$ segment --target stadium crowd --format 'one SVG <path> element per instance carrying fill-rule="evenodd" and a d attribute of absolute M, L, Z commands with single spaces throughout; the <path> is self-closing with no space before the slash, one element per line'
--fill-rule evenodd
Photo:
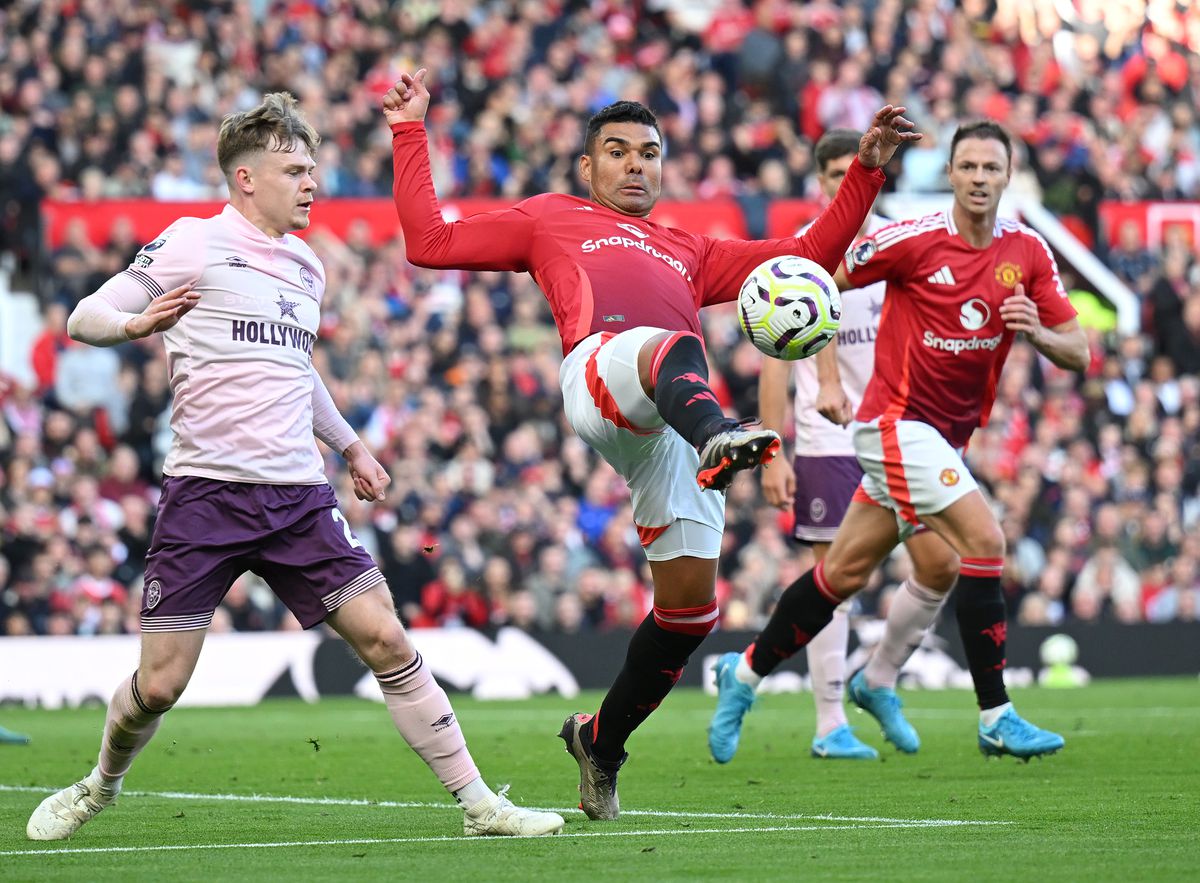
<path fill-rule="evenodd" d="M 1124 228 L 1108 243 L 1097 217 L 1101 199 L 1200 199 L 1200 6 L 1155 0 L 1040 4 L 1012 0 L 828 2 L 504 2 L 341 0 L 151 4 L 129 0 L 16 0 L 0 12 L 0 251 L 43 300 L 45 327 L 32 350 L 33 386 L 0 378 L 0 634 L 100 634 L 135 630 L 170 406 L 164 351 L 155 337 L 107 351 L 73 344 L 64 332 L 71 306 L 125 266 L 142 243 L 120 222 L 98 246 L 77 226 L 53 252 L 45 252 L 38 220 L 40 199 L 222 199 L 225 187 L 213 160 L 221 115 L 254 105 L 265 90 L 292 90 L 325 139 L 319 154 L 320 197 L 389 195 L 391 145 L 377 102 L 398 69 L 429 66 L 435 101 L 429 124 L 441 195 L 523 197 L 547 189 L 580 192 L 573 169 L 587 115 L 617 97 L 642 99 L 660 114 L 668 143 L 664 198 L 739 197 L 749 217 L 771 197 L 814 196 L 811 144 L 827 127 L 862 127 L 883 101 L 905 104 L 928 137 L 895 161 L 888 185 L 902 191 L 940 190 L 952 130 L 963 118 L 994 117 L 1019 136 L 1019 186 L 1077 224 L 1142 301 L 1142 334 L 1093 331 L 1093 369 L 1081 380 L 1051 367 L 1020 342 L 1009 359 L 990 426 L 977 433 L 967 457 L 999 508 L 1009 543 L 1006 593 L 1019 622 L 1200 620 L 1200 267 L 1193 243 L 1174 238 L 1154 252 Z M 567 631 L 636 626 L 648 609 L 648 577 L 621 480 L 565 427 L 557 383 L 560 348 L 544 298 L 529 276 L 423 271 L 407 264 L 400 241 L 373 244 L 365 225 L 340 238 L 318 229 L 308 238 L 328 269 L 324 330 L 314 358 L 343 412 L 393 476 L 388 502 L 371 506 L 355 501 L 338 457 L 326 458 L 350 525 L 382 566 L 406 623 Z M 780 514 L 763 505 L 754 475 L 741 475 L 732 487 L 719 597 L 724 628 L 758 628 L 778 591 L 811 565 L 806 551 L 789 547 Z M 754 414 L 759 353 L 739 338 L 731 313 L 711 309 L 704 319 L 716 386 L 731 414 Z M 249 575 L 233 586 L 212 627 L 239 630 L 296 627 L 262 582 Z M 896 557 L 867 606 L 882 606 L 907 566 Z"/>

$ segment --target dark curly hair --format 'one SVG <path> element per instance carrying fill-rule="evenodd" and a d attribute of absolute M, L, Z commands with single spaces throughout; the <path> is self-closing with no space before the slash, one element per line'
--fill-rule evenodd
<path fill-rule="evenodd" d="M 587 125 L 584 146 L 584 153 L 591 155 L 601 128 L 608 123 L 622 123 L 626 122 L 642 124 L 653 127 L 662 141 L 662 132 L 655 114 L 641 103 L 633 101 L 618 101 L 603 108 L 591 117 Z"/>

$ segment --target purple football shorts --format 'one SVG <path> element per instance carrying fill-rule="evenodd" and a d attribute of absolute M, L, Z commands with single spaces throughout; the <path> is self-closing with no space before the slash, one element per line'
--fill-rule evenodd
<path fill-rule="evenodd" d="M 354 536 L 339 509 L 330 485 L 267 485 L 224 481 L 192 476 L 165 477 L 146 568 L 141 615 L 143 632 L 184 631 L 209 627 L 215 610 L 236 579 L 248 570 L 261 576 L 306 629 L 319 623 L 340 605 L 383 581 L 377 565 Z"/>

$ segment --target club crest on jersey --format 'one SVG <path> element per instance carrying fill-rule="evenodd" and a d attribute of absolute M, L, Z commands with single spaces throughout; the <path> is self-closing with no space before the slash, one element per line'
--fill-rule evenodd
<path fill-rule="evenodd" d="M 986 326 L 991 317 L 990 309 L 987 303 L 980 298 L 971 298 L 961 306 L 959 320 L 964 328 L 970 331 L 977 331 Z"/>
<path fill-rule="evenodd" d="M 871 260 L 877 252 L 877 247 L 875 242 L 870 239 L 866 239 L 855 246 L 848 252 L 846 261 L 848 269 L 853 270 L 855 267 L 864 265 Z"/>
<path fill-rule="evenodd" d="M 648 238 L 650 234 L 643 231 L 637 227 L 631 224 L 618 222 L 616 226 L 642 239 Z"/>
<path fill-rule="evenodd" d="M 311 294 L 315 293 L 315 279 L 311 271 L 306 267 L 301 267 L 299 271 L 299 275 L 301 282 L 306 290 Z"/>
<path fill-rule="evenodd" d="M 146 586 L 145 595 L 146 606 L 148 610 L 154 609 L 159 603 L 161 599 L 161 584 L 158 579 L 154 579 Z"/>
<path fill-rule="evenodd" d="M 995 277 L 996 281 L 1006 288 L 1014 289 L 1016 285 L 1022 281 L 1023 277 L 1023 273 L 1020 266 L 1010 262 L 1004 262 L 997 266 L 995 272 Z"/>
<path fill-rule="evenodd" d="M 959 473 L 955 469 L 947 468 L 941 471 L 939 478 L 940 483 L 944 486 L 951 487 L 957 485 L 960 479 Z"/>
<path fill-rule="evenodd" d="M 281 313 L 280 318 L 288 317 L 298 322 L 300 321 L 294 311 L 294 309 L 299 303 L 286 300 L 282 292 L 279 292 L 279 298 L 275 303 L 280 309 Z"/>

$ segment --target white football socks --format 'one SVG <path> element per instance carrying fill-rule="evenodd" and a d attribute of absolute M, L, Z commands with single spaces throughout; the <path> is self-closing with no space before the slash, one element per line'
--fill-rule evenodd
<path fill-rule="evenodd" d="M 453 792 L 453 796 L 461 807 L 465 810 L 475 806 L 485 799 L 494 794 L 481 777 L 477 777 L 458 790 Z"/>
<path fill-rule="evenodd" d="M 124 776 L 128 771 L 137 755 L 151 739 L 161 723 L 163 713 L 147 711 L 136 693 L 136 672 L 117 688 L 108 706 L 102 740 L 102 744 L 95 772 L 102 784 L 102 790 L 115 794 L 120 790 Z"/>
<path fill-rule="evenodd" d="M 849 633 L 849 615 L 840 605 L 834 612 L 833 619 L 810 642 L 806 647 L 809 670 L 816 708 L 816 732 L 818 737 L 824 737 L 838 727 L 848 723 L 844 708 L 844 691 L 846 672 L 846 657 Z"/>
<path fill-rule="evenodd" d="M 999 718 L 1008 710 L 1013 708 L 1012 702 L 1008 702 L 999 706 L 988 709 L 982 709 L 980 712 L 980 722 L 983 727 L 989 728 L 995 725 Z"/>
<path fill-rule="evenodd" d="M 869 688 L 885 687 L 895 689 L 900 671 L 921 642 L 925 634 L 935 621 L 945 597 L 918 583 L 910 576 L 893 596 L 883 637 L 874 650 L 864 669 L 864 677 Z"/>
<path fill-rule="evenodd" d="M 735 671 L 735 678 L 740 682 L 748 685 L 757 690 L 763 678 L 753 671 L 748 660 L 745 651 L 740 656 Z"/>

